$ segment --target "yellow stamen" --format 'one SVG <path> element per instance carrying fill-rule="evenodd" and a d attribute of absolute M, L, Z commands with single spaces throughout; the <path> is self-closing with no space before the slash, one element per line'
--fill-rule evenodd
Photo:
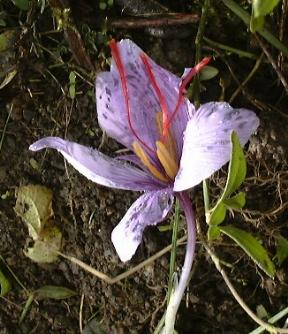
<path fill-rule="evenodd" d="M 171 133 L 169 129 L 168 132 L 168 133 L 163 140 L 165 145 L 168 150 L 174 161 L 177 161 L 177 156 L 176 152 L 175 141 L 174 141 Z M 156 122 L 158 131 L 161 136 L 163 132 L 163 119 L 162 112 L 158 112 L 156 115 Z"/>
<path fill-rule="evenodd" d="M 168 182 L 169 180 L 166 176 L 161 173 L 150 161 L 146 153 L 138 142 L 134 141 L 136 142 L 133 142 L 132 146 L 136 155 L 140 158 L 141 161 L 149 170 L 155 177 L 164 182 Z"/>
<path fill-rule="evenodd" d="M 174 180 L 179 168 L 178 167 L 177 160 L 175 160 L 166 147 L 161 141 L 157 141 L 156 143 L 157 151 L 157 155 L 166 173 L 170 178 L 170 179 Z"/>

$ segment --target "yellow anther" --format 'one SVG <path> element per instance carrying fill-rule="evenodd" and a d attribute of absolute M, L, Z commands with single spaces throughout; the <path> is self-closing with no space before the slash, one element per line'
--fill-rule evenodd
<path fill-rule="evenodd" d="M 155 177 L 164 182 L 168 182 L 169 180 L 166 176 L 161 173 L 150 161 L 149 158 L 146 153 L 138 142 L 134 141 L 136 142 L 133 142 L 132 146 L 136 155 L 140 158 L 141 161 Z"/>
<path fill-rule="evenodd" d="M 176 175 L 177 175 L 179 167 L 178 166 L 177 162 L 173 157 L 169 151 L 166 147 L 161 141 L 157 141 L 156 143 L 157 151 L 157 155 L 166 173 L 169 177 L 170 179 L 174 180 Z"/>
<path fill-rule="evenodd" d="M 170 130 L 168 130 L 168 134 L 163 139 L 164 143 L 170 154 L 171 157 L 172 155 L 173 160 L 177 161 L 177 157 L 175 143 L 171 134 Z M 162 112 L 158 112 L 156 115 L 156 121 L 157 127 L 160 137 L 162 136 L 163 130 L 163 119 Z"/>
<path fill-rule="evenodd" d="M 161 111 L 157 113 L 156 116 L 156 123 L 159 135 L 161 136 L 162 135 L 163 127 L 163 120 L 162 113 Z"/>

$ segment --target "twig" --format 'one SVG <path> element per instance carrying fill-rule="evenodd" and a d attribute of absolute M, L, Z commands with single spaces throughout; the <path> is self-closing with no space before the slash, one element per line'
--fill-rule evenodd
<path fill-rule="evenodd" d="M 224 269 L 222 268 L 221 263 L 218 257 L 209 246 L 206 242 L 203 236 L 199 222 L 197 222 L 197 226 L 198 234 L 200 238 L 203 245 L 210 256 L 215 265 L 216 269 L 219 271 L 231 293 L 238 303 L 246 313 L 250 316 L 252 320 L 258 324 L 271 333 L 276 334 L 288 334 L 288 329 L 279 328 L 272 325 L 262 320 L 251 310 L 238 293 L 229 279 Z"/>
<path fill-rule="evenodd" d="M 288 115 L 271 105 L 265 104 L 261 101 L 257 99 L 251 94 L 249 93 L 245 87 L 241 87 L 241 84 L 230 65 L 226 59 L 223 56 L 217 49 L 213 49 L 219 56 L 222 61 L 224 62 L 228 69 L 231 74 L 232 78 L 235 82 L 240 88 L 242 92 L 243 96 L 245 96 L 250 103 L 260 110 L 265 111 L 276 112 L 280 115 L 286 119 L 288 118 Z"/>
<path fill-rule="evenodd" d="M 123 29 L 137 29 L 147 27 L 161 27 L 166 26 L 181 25 L 195 23 L 199 21 L 199 17 L 198 14 L 183 14 L 178 13 L 172 14 L 163 16 L 163 15 L 156 17 L 146 17 L 148 18 L 142 17 L 129 17 L 122 19 L 112 19 L 108 21 L 108 25 L 112 28 Z"/>
<path fill-rule="evenodd" d="M 3 129 L 1 138 L 0 143 L 0 152 L 1 152 L 5 136 L 7 127 L 8 125 L 9 120 L 13 110 L 13 104 L 11 104 L 11 106 L 9 110 L 8 116 L 7 116 L 5 124 Z"/>
<path fill-rule="evenodd" d="M 288 6 L 288 2 L 287 0 L 283 0 L 282 2 L 281 15 L 279 27 L 279 39 L 281 42 L 283 41 L 286 24 L 287 12 Z M 278 56 L 278 66 L 282 72 L 283 66 L 283 56 L 281 52 L 280 52 Z"/>
<path fill-rule="evenodd" d="M 83 331 L 83 309 L 84 299 L 85 295 L 82 293 L 80 301 L 79 316 L 79 328 L 81 334 Z"/>
<path fill-rule="evenodd" d="M 243 57 L 253 59 L 258 59 L 258 55 L 245 51 L 217 42 L 214 41 L 204 36 L 203 35 L 203 40 L 209 45 L 216 48 L 223 50 L 227 52 L 236 54 L 240 57 Z"/>
<path fill-rule="evenodd" d="M 79 65 L 83 66 L 86 70 L 93 71 L 95 70 L 94 65 L 91 60 L 89 55 L 86 50 L 82 37 L 75 23 L 74 17 L 69 6 L 69 2 L 63 1 L 53 0 L 55 1 L 48 1 L 51 8 L 53 16 L 54 16 L 58 24 L 58 29 L 62 28 L 64 31 L 64 36 L 68 43 L 70 47 L 72 53 L 76 60 Z"/>
<path fill-rule="evenodd" d="M 216 267 L 222 276 L 224 280 L 230 291 L 238 303 L 242 308 L 252 319 L 266 330 L 272 333 L 277 333 L 281 334 L 288 333 L 288 329 L 279 328 L 272 325 L 262 320 L 251 310 L 238 293 L 229 279 L 226 273 L 219 263 L 218 268 L 214 260 L 213 261 Z"/>
<path fill-rule="evenodd" d="M 13 271 L 1 255 L 0 254 L 0 259 L 5 265 L 5 266 L 16 281 L 19 285 L 25 292 L 27 294 L 29 294 L 29 291 L 20 280 Z"/>
<path fill-rule="evenodd" d="M 250 25 L 250 15 L 240 6 L 235 2 L 232 0 L 222 0 L 223 4 L 231 10 L 236 15 L 249 27 Z M 288 48 L 282 43 L 272 34 L 266 29 L 264 27 L 263 29 L 259 31 L 259 34 L 265 38 L 268 42 L 280 51 L 287 57 L 288 55 Z"/>
<path fill-rule="evenodd" d="M 286 308 L 282 310 L 278 313 L 272 317 L 267 321 L 272 324 L 273 324 L 278 321 L 282 318 L 288 314 L 288 307 L 286 307 Z M 266 329 L 260 326 L 248 334 L 260 334 L 264 332 L 265 330 Z"/>
<path fill-rule="evenodd" d="M 240 84 L 232 95 L 229 101 L 231 104 L 236 97 L 241 91 L 245 85 L 246 85 L 256 72 L 258 70 L 263 59 L 264 54 L 262 53 L 260 57 L 257 60 L 253 68 L 248 75 L 241 84 Z"/>
<path fill-rule="evenodd" d="M 104 281 L 108 284 L 113 284 L 118 283 L 122 280 L 129 277 L 130 276 L 144 267 L 150 264 L 160 257 L 162 256 L 171 250 L 172 246 L 171 243 L 170 245 L 166 247 L 149 258 L 134 267 L 123 273 L 113 278 L 95 269 L 78 259 L 74 257 L 66 255 L 60 252 L 57 252 L 60 256 L 70 261 L 71 262 L 76 264 L 86 271 Z M 178 239 L 177 244 L 178 245 L 180 245 L 187 240 L 187 236 L 183 236 L 182 238 Z"/>
<path fill-rule="evenodd" d="M 278 76 L 278 77 L 285 89 L 287 94 L 288 94 L 288 84 L 284 76 L 278 67 L 276 62 L 274 60 L 269 51 L 261 39 L 255 33 L 255 38 L 265 54 L 267 58 L 271 64 L 275 71 Z"/>

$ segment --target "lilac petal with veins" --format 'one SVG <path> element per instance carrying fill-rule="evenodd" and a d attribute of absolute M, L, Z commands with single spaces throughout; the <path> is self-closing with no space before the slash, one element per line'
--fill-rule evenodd
<path fill-rule="evenodd" d="M 255 113 L 246 109 L 233 109 L 228 103 L 212 102 L 203 105 L 198 109 L 192 118 L 188 123 L 184 136 L 184 143 L 181 161 L 180 162 L 180 168 L 175 180 L 174 187 L 174 191 L 180 191 L 188 189 L 198 184 L 202 181 L 207 178 L 229 161 L 231 148 L 230 136 L 233 129 L 239 137 L 242 146 L 248 141 L 250 136 L 254 133 L 259 125 L 259 120 Z"/>
<path fill-rule="evenodd" d="M 118 43 L 118 47 L 125 71 L 128 89 L 130 107 L 131 111 L 131 122 L 138 136 L 151 148 L 155 148 L 155 143 L 160 137 L 156 124 L 156 114 L 161 111 L 159 101 L 152 86 L 148 75 L 140 56 L 143 52 L 136 44 L 129 40 L 123 40 Z M 111 71 L 101 73 L 97 76 L 96 83 L 96 91 L 98 120 L 101 127 L 106 131 L 108 135 L 129 148 L 130 148 L 135 138 L 129 126 L 127 111 L 125 106 L 119 73 L 114 61 L 112 60 Z M 173 113 L 178 97 L 178 89 L 181 82 L 181 79 L 159 66 L 151 59 L 147 56 L 153 72 L 160 88 L 167 101 L 169 112 Z M 189 118 L 189 113 L 187 105 L 187 98 L 176 116 L 171 129 L 180 157 L 183 141 L 183 132 Z"/>
<path fill-rule="evenodd" d="M 147 132 L 147 136 L 150 141 L 152 137 L 151 145 L 154 145 L 155 141 L 159 139 L 159 134 L 157 130 L 155 135 L 153 128 L 155 123 L 155 115 L 161 111 L 158 97 L 157 97 L 149 78 L 147 71 L 141 59 L 140 55 L 145 54 L 148 60 L 159 87 L 167 102 L 169 112 L 172 113 L 176 105 L 178 94 L 178 89 L 182 79 L 178 77 L 157 64 L 138 47 L 133 41 L 126 39 L 119 41 L 118 46 L 121 53 L 121 57 L 126 71 L 129 87 L 132 93 L 129 97 L 132 103 L 131 110 L 134 121 L 138 127 L 142 123 L 146 123 Z M 182 129 L 181 138 L 188 120 L 188 113 L 184 105 L 179 112 L 179 118 L 175 119 L 174 127 L 178 127 L 178 122 L 182 123 L 180 127 Z M 147 98 L 146 94 L 154 97 L 157 103 L 155 104 L 153 100 L 148 103 L 143 103 Z M 116 71 L 114 62 L 112 62 L 111 71 Z M 145 110 L 150 103 L 147 114 Z M 138 90 L 143 89 L 140 96 Z M 131 78 L 134 82 L 130 83 Z M 151 109 L 156 106 L 156 109 Z M 145 94 L 142 93 L 146 90 Z"/>
<path fill-rule="evenodd" d="M 139 191 L 159 189 L 159 186 L 149 174 L 122 161 L 115 159 L 109 157 L 94 149 L 69 141 L 67 141 L 57 137 L 47 137 L 37 141 L 28 148 L 33 151 L 37 151 L 46 148 L 53 148 L 60 152 L 74 168 L 89 179 L 101 185 L 114 188 Z"/>
<path fill-rule="evenodd" d="M 127 154 L 125 155 L 120 155 L 115 158 L 116 159 L 124 161 L 126 161 L 137 167 L 138 167 L 146 172 L 150 175 L 151 175 L 151 173 L 148 169 L 142 162 L 139 158 L 139 157 L 134 154 Z M 158 179 L 154 178 L 154 176 L 152 176 L 153 178 L 153 182 L 156 186 L 157 183 L 159 189 L 167 186 L 167 184 L 162 182 Z"/>
<path fill-rule="evenodd" d="M 131 122 L 134 129 L 143 142 L 151 148 L 155 148 L 155 141 L 159 136 L 155 119 L 156 113 L 160 111 L 159 103 L 153 91 L 139 55 L 142 50 L 131 41 L 121 41 L 118 45 L 122 62 L 125 70 L 131 114 Z M 118 70 L 112 60 L 111 71 L 102 73 L 97 76 L 96 83 L 97 112 L 99 125 L 106 131 L 108 135 L 129 148 L 132 148 L 132 144 L 136 139 L 129 125 L 128 117 Z"/>
<path fill-rule="evenodd" d="M 126 147 L 131 149 L 133 141 L 135 140 L 135 138 L 131 131 L 129 127 L 128 121 L 125 109 L 125 106 L 119 78 L 109 72 L 102 72 L 97 75 L 96 84 L 96 95 L 97 107 L 98 121 L 100 126 L 108 135 L 110 137 L 114 139 Z"/>
<path fill-rule="evenodd" d="M 163 221 L 171 209 L 173 202 L 173 194 L 172 189 L 166 188 L 166 189 L 157 191 L 147 192 L 137 199 L 128 210 L 120 222 L 114 229 L 111 236 L 114 246 L 122 262 L 129 261 L 134 254 L 142 239 L 142 235 L 145 228 L 150 225 L 155 225 Z"/>

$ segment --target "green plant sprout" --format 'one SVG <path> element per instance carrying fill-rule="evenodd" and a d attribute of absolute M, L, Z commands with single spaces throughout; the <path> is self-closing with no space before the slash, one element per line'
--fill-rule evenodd
<path fill-rule="evenodd" d="M 252 0 L 252 12 L 250 22 L 250 28 L 251 32 L 254 32 L 259 31 L 263 29 L 265 21 L 265 16 L 271 14 L 276 6 L 277 6 L 280 0 Z"/>
<path fill-rule="evenodd" d="M 0 268 L 0 297 L 2 297 L 6 295 L 10 290 L 11 289 L 11 285 L 10 281 L 6 277 L 1 270 Z"/>
<path fill-rule="evenodd" d="M 244 181 L 246 176 L 246 160 L 238 137 L 236 133 L 232 132 L 231 137 L 232 147 L 227 179 L 225 187 L 219 199 L 213 207 L 207 210 L 208 205 L 206 205 L 206 221 L 209 226 L 207 234 L 210 241 L 217 239 L 222 232 L 233 240 L 252 258 L 255 263 L 271 277 L 274 277 L 276 269 L 267 252 L 258 240 L 249 233 L 231 225 L 221 226 L 226 216 L 227 210 L 241 209 L 245 204 L 245 193 L 241 192 L 235 193 Z M 207 184 L 204 182 L 204 199 L 207 204 L 208 201 L 208 193 Z"/>

